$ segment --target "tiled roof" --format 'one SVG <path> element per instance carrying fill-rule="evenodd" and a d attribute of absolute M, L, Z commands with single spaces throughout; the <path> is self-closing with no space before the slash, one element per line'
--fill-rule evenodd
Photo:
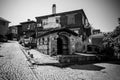
<path fill-rule="evenodd" d="M 0 16 L 0 21 L 10 22 L 9 23 L 11 22 L 7 20 L 1 17 Z"/>
<path fill-rule="evenodd" d="M 59 13 L 47 15 L 36 17 L 37 18 L 45 18 L 49 17 L 62 15 L 74 13 L 79 12 L 83 13 L 83 15 L 87 18 L 83 10 L 84 9 L 80 9 L 78 10 L 69 11 L 65 12 Z"/>

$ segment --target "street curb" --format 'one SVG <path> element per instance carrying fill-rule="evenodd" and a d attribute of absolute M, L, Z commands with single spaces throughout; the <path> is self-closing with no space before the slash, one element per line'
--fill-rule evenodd
<path fill-rule="evenodd" d="M 39 78 L 37 77 L 37 75 L 36 75 L 35 71 L 33 69 L 35 69 L 33 68 L 34 67 L 33 64 L 31 63 L 30 57 L 27 56 L 27 54 L 26 54 L 27 52 L 25 51 L 24 47 L 20 45 L 19 44 L 21 50 L 27 59 L 27 60 L 29 63 L 28 64 L 29 65 L 29 68 L 31 71 L 32 74 L 34 75 L 35 78 L 35 80 L 39 80 Z M 30 64 L 29 64 L 30 63 Z M 31 65 L 30 64 L 31 64 Z"/>
<path fill-rule="evenodd" d="M 24 47 L 21 46 L 21 49 L 25 56 L 26 56 L 28 62 L 29 61 L 33 66 L 35 64 L 34 60 L 28 55 L 26 54 L 28 54 Z"/>

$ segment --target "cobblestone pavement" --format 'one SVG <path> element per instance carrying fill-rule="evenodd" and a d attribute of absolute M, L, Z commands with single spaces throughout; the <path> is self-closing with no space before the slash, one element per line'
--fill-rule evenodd
<path fill-rule="evenodd" d="M 0 44 L 1 48 L 0 46 L 0 80 L 36 80 L 36 78 L 31 70 L 29 66 L 29 64 L 26 59 L 26 58 L 23 54 L 19 47 L 18 43 L 16 42 L 10 42 L 6 43 Z"/>
<path fill-rule="evenodd" d="M 96 64 L 80 65 L 73 65 L 68 67 L 62 68 L 48 65 L 38 66 L 33 70 L 35 70 L 37 75 L 43 78 L 41 79 L 44 80 L 120 80 L 120 74 L 118 74 L 120 71 L 119 65 L 113 66 L 113 64 L 107 64 L 101 63 L 103 64 Z M 118 68 L 119 70 L 116 69 Z M 104 66 L 106 67 L 103 67 Z M 113 67 L 110 67 L 111 66 Z"/>
<path fill-rule="evenodd" d="M 106 63 L 98 63 L 94 64 L 78 65 L 73 65 L 66 67 L 62 68 L 57 66 L 45 64 L 44 63 L 49 63 L 54 62 L 55 64 L 56 60 L 55 60 L 49 56 L 41 53 L 36 50 L 32 50 L 34 49 L 28 51 L 32 54 L 33 54 L 34 58 L 38 60 L 40 62 L 38 63 L 42 63 L 44 64 L 42 65 L 36 65 L 34 69 L 35 72 L 38 77 L 39 78 L 43 80 L 120 80 L 120 74 L 117 73 L 120 73 L 120 64 Z"/>
<path fill-rule="evenodd" d="M 39 64 L 52 63 L 59 63 L 58 60 L 54 59 L 56 58 L 51 57 L 48 55 L 43 54 L 38 51 L 34 49 L 30 49 L 32 50 L 26 50 L 26 52 L 31 52 L 29 53 L 34 55 L 32 56 L 35 58 L 33 58 L 36 63 Z"/>
<path fill-rule="evenodd" d="M 114 64 L 110 62 L 111 63 L 98 63 L 94 64 L 78 65 L 73 65 L 66 67 L 63 68 L 51 65 L 44 64 L 42 65 L 34 65 L 34 66 L 31 71 L 25 57 L 18 47 L 18 43 L 6 43 L 0 47 L 0 80 L 35 80 L 37 76 L 37 79 L 40 80 L 120 80 L 120 64 L 118 64 L 114 63 Z M 53 59 L 48 56 L 48 57 L 34 50 L 31 50 L 31 52 L 34 56 L 34 58 L 39 58 L 40 56 L 40 61 L 43 62 L 43 61 L 47 62 L 53 60 Z M 36 76 L 36 77 L 32 74 L 34 73 Z M 39 57 L 38 55 L 39 53 Z"/>

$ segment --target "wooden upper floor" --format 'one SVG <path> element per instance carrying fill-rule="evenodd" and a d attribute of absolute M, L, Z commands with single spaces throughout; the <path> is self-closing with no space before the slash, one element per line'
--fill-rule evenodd
<path fill-rule="evenodd" d="M 87 18 L 83 10 L 84 9 L 81 9 L 79 10 L 70 11 L 66 12 L 53 14 L 42 16 L 36 17 L 37 23 L 37 25 L 38 27 L 49 28 L 64 27 L 79 27 L 84 26 L 85 27 L 89 25 L 88 19 Z"/>

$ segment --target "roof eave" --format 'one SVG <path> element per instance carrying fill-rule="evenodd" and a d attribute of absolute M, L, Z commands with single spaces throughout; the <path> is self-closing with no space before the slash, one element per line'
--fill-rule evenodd
<path fill-rule="evenodd" d="M 83 9 L 78 9 L 80 10 L 76 10 L 64 12 L 53 14 L 42 16 L 35 17 L 36 19 L 41 18 L 46 18 L 52 16 L 56 16 L 64 14 L 67 14 L 79 11 L 82 11 L 86 18 L 87 18 L 85 14 Z"/>

